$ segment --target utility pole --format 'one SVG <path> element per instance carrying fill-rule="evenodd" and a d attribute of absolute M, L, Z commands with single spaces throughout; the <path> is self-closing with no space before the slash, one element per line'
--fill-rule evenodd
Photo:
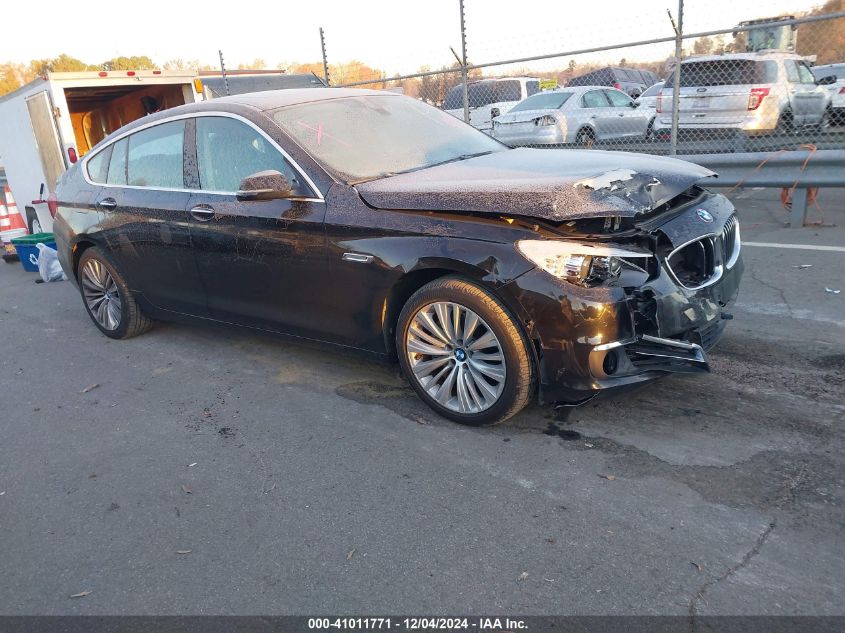
<path fill-rule="evenodd" d="M 329 74 L 327 58 L 325 40 L 324 31 L 322 27 L 320 27 L 319 30 L 321 45 L 323 65 L 324 75 L 326 86 L 329 86 L 330 79 Z"/>
<path fill-rule="evenodd" d="M 224 83 L 225 91 L 227 96 L 230 96 L 230 91 L 227 77 L 226 72 L 222 50 L 219 50 L 219 56 L 221 72 Z"/>
<path fill-rule="evenodd" d="M 465 18 L 464 5 L 464 0 L 459 0 L 460 10 L 460 26 L 461 30 L 462 58 L 461 62 L 462 68 L 463 92 L 463 99 L 464 121 L 469 124 L 470 119 L 469 115 L 468 96 L 468 80 L 467 55 Z"/>
<path fill-rule="evenodd" d="M 677 151 L 679 120 L 679 105 L 680 81 L 683 35 L 683 22 L 684 0 L 678 0 L 678 21 L 676 25 L 672 19 L 671 12 L 669 16 L 676 34 L 675 43 L 675 61 L 676 59 L 673 75 L 672 112 L 672 119 L 670 143 L 670 155 L 676 155 Z"/>

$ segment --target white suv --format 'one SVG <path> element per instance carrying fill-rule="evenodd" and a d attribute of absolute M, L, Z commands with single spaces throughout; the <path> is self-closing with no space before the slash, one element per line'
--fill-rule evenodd
<path fill-rule="evenodd" d="M 845 125 L 845 63 L 830 64 L 815 66 L 811 69 L 817 81 L 821 84 L 826 86 L 831 98 L 831 122 L 840 125 Z M 832 84 L 830 78 L 834 78 Z"/>
<path fill-rule="evenodd" d="M 486 79 L 470 82 L 468 86 L 468 101 L 470 124 L 478 129 L 489 133 L 492 129 L 492 119 L 501 114 L 505 114 L 518 103 L 528 97 L 540 91 L 539 79 L 530 77 L 511 77 Z M 463 120 L 464 116 L 463 105 L 463 84 L 458 84 L 449 91 L 443 105 L 443 109 L 448 113 Z"/>
<path fill-rule="evenodd" d="M 829 118 L 830 95 L 824 86 L 819 85 L 803 58 L 792 53 L 764 52 L 695 57 L 681 62 L 679 113 L 679 130 L 710 131 L 715 134 L 722 130 L 740 130 L 750 135 L 777 131 L 790 132 L 805 126 L 827 126 Z M 658 138 L 665 138 L 671 130 L 673 81 L 670 77 L 657 97 L 655 133 Z"/>

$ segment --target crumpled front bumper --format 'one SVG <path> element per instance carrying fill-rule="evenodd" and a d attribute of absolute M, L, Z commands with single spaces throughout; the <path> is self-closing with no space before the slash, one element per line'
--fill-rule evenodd
<path fill-rule="evenodd" d="M 667 265 L 661 265 L 656 276 L 641 287 L 627 292 L 621 288 L 586 288 L 557 280 L 538 268 L 529 271 L 506 286 L 507 301 L 520 313 L 535 344 L 540 386 L 540 401 L 544 403 L 575 402 L 585 400 L 599 391 L 647 381 L 669 373 L 693 373 L 709 371 L 707 352 L 716 344 L 731 316 L 726 311 L 736 299 L 744 267 L 740 253 L 714 282 L 694 290 L 682 286 Z M 699 226 L 685 214 L 661 228 L 678 244 L 711 231 L 712 227 Z M 715 217 L 713 226 L 722 227 L 734 209 L 723 197 L 714 207 L 707 206 Z"/>

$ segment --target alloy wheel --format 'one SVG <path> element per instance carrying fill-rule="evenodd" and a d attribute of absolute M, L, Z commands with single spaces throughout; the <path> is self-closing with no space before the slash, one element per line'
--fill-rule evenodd
<path fill-rule="evenodd" d="M 100 260 L 90 258 L 84 265 L 81 278 L 83 294 L 87 307 L 98 324 L 103 328 L 110 331 L 114 330 L 120 325 L 122 312 L 121 299 L 118 287 L 108 270 Z"/>
<path fill-rule="evenodd" d="M 405 336 L 405 351 L 415 380 L 430 397 L 447 409 L 462 414 L 472 414 L 486 411 L 498 401 L 503 391 L 507 372 L 505 358 L 501 343 L 489 325 L 477 314 L 468 308 L 453 302 L 435 302 L 421 307 L 412 317 Z"/>

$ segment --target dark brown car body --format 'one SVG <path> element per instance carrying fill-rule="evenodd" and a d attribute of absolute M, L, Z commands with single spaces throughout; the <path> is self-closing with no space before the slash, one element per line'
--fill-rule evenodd
<path fill-rule="evenodd" d="M 742 269 L 734 210 L 728 199 L 700 188 L 698 183 L 713 174 L 699 167 L 671 159 L 584 150 L 510 150 L 355 185 L 337 180 L 273 122 L 267 111 L 311 99 L 352 98 L 370 91 L 315 89 L 239 96 L 184 106 L 146 117 L 105 139 L 92 154 L 130 132 L 173 119 L 185 119 L 184 187 L 170 190 L 108 186 L 94 183 L 85 175 L 85 160 L 68 171 L 59 182 L 55 231 L 60 260 L 69 278 L 75 280 L 79 258 L 86 248 L 98 246 L 110 253 L 143 310 L 155 319 L 207 319 L 350 347 L 388 358 L 395 356 L 394 329 L 403 304 L 416 289 L 438 277 L 457 274 L 488 288 L 517 319 L 531 343 L 542 402 L 578 402 L 601 390 L 647 380 L 669 372 L 708 371 L 705 351 L 714 345 L 726 323 L 724 310 L 736 297 Z M 307 176 L 311 191 L 290 199 L 242 202 L 235 196 L 199 190 L 196 165 L 195 118 L 210 115 L 233 116 L 253 124 L 274 140 Z M 582 287 L 553 277 L 519 254 L 514 244 L 527 238 L 632 243 L 656 253 L 647 281 L 634 287 Z M 667 261 L 685 248 L 684 266 L 701 266 L 702 287 L 685 287 Z M 622 179 L 604 178 L 623 164 L 632 171 Z M 196 208 L 213 210 L 213 219 L 192 213 Z M 696 265 L 691 248 L 703 251 L 704 259 Z"/>

